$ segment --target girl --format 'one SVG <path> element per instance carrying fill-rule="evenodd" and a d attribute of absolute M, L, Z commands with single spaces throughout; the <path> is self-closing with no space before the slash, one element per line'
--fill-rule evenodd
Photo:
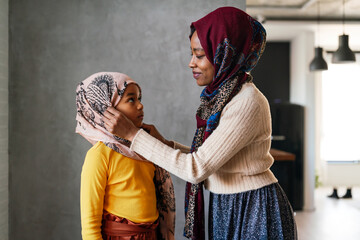
<path fill-rule="evenodd" d="M 101 117 L 106 109 L 112 106 L 129 118 L 136 127 L 140 128 L 144 117 L 143 106 L 141 102 L 141 90 L 138 84 L 126 75 L 114 72 L 100 72 L 92 75 L 79 84 L 76 91 L 77 114 L 76 118 L 77 122 L 76 131 L 94 145 L 87 153 L 81 173 L 81 214 L 82 234 L 83 240 L 94 239 L 111 239 L 115 240 L 130 239 L 174 239 L 175 211 L 174 191 L 170 175 L 162 169 L 157 167 L 134 152 L 130 150 L 130 142 L 112 135 L 105 127 Z"/>

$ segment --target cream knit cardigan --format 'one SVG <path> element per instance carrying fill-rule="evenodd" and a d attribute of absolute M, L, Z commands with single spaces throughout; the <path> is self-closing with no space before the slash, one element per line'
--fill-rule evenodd
<path fill-rule="evenodd" d="M 197 183 L 204 181 L 206 189 L 214 193 L 221 194 L 227 194 L 243 192 L 260 188 L 267 185 L 277 182 L 277 180 L 273 174 L 269 169 L 273 163 L 273 158 L 269 152 L 271 141 L 271 119 L 268 101 L 253 83 L 245 83 L 241 90 L 223 109 L 218 127 L 212 133 L 203 144 L 196 152 L 189 153 L 190 148 L 177 143 L 174 144 L 174 148 L 169 147 L 151 136 L 142 129 L 138 131 L 131 144 L 131 149 L 147 159 L 179 177 L 192 183 Z"/>

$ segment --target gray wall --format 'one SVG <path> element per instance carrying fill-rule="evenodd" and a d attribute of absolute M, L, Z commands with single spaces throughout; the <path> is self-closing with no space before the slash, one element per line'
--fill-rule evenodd
<path fill-rule="evenodd" d="M 9 14 L 8 9 L 8 0 L 0 0 L 0 240 L 8 240 L 8 207 L 9 203 L 8 199 L 9 194 L 8 187 L 9 170 L 8 145 L 8 118 L 9 114 L 8 93 L 8 18 Z"/>
<path fill-rule="evenodd" d="M 190 144 L 195 128 L 195 112 L 199 102 L 200 89 L 196 84 L 187 66 L 190 59 L 189 41 L 188 37 L 190 22 L 196 20 L 219 6 L 230 5 L 245 9 L 245 1 L 174 0 L 108 1 L 82 0 L 72 1 L 36 0 L 30 1 L 18 0 L 10 2 L 10 81 L 9 85 L 10 103 L 10 134 L 9 138 L 10 150 L 9 160 L 10 164 L 10 239 L 80 239 L 80 221 L 79 198 L 80 173 L 85 154 L 90 146 L 84 139 L 74 133 L 75 123 L 75 88 L 78 83 L 94 72 L 103 71 L 117 71 L 126 73 L 140 83 L 143 90 L 145 110 L 145 122 L 155 124 L 167 139 L 174 139 L 185 144 Z M 184 181 L 174 177 L 177 202 L 177 239 L 182 239 Z"/>

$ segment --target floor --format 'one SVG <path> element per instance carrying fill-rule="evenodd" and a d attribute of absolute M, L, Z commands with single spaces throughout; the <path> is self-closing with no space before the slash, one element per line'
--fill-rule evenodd
<path fill-rule="evenodd" d="M 315 211 L 297 211 L 295 217 L 297 223 L 299 240 L 360 240 L 360 187 L 356 187 L 352 189 L 352 199 L 336 199 L 326 197 L 332 193 L 332 188 L 326 187 L 320 187 L 315 190 Z M 340 196 L 344 195 L 346 188 L 338 188 L 338 195 Z"/>

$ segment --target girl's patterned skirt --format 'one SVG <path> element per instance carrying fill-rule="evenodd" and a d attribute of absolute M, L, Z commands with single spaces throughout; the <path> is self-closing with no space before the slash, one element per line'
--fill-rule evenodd
<path fill-rule="evenodd" d="M 102 228 L 102 236 L 104 240 L 156 240 L 156 229 L 158 225 L 158 220 L 153 223 L 135 223 L 125 218 L 122 218 L 107 212 L 103 213 Z"/>

